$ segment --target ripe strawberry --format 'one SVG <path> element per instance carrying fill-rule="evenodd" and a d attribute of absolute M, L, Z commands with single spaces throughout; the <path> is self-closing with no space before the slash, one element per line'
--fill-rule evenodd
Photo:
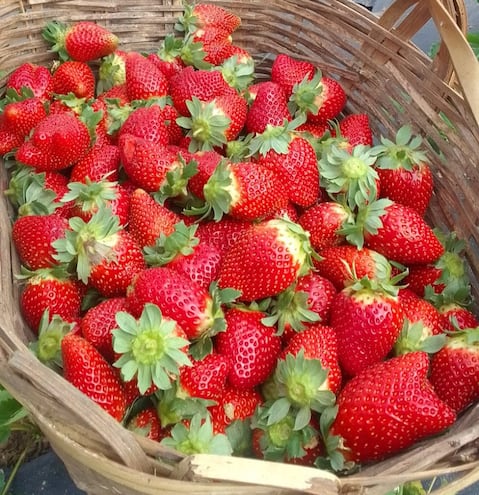
<path fill-rule="evenodd" d="M 100 207 L 87 223 L 79 217 L 72 217 L 69 222 L 71 228 L 64 239 L 59 239 L 53 243 L 58 252 L 55 259 L 70 264 L 81 281 L 97 289 L 100 294 L 107 297 L 123 296 L 136 273 L 144 269 L 146 265 L 140 248 L 132 236 L 126 230 L 122 230 L 117 216 L 112 214 L 110 210 Z"/>
<path fill-rule="evenodd" d="M 33 92 L 33 96 L 45 100 L 49 99 L 52 88 L 52 75 L 47 67 L 27 62 L 17 67 L 8 77 L 6 84 L 6 90 L 13 89 L 19 96 L 22 92 L 22 88 L 28 88 Z"/>
<path fill-rule="evenodd" d="M 203 47 L 206 53 L 204 61 L 210 63 L 216 67 L 222 66 L 221 71 L 230 86 L 234 87 L 238 90 L 242 90 L 246 88 L 253 78 L 253 73 L 254 61 L 252 55 L 246 49 L 227 40 L 227 42 L 212 42 Z M 232 64 L 231 59 L 234 59 L 238 69 L 230 73 L 230 69 L 225 67 L 225 63 Z M 249 66 L 251 69 L 251 74 L 245 77 L 245 74 L 239 74 L 240 70 L 249 72 Z"/>
<path fill-rule="evenodd" d="M 262 311 L 233 308 L 225 312 L 226 330 L 216 335 L 215 346 L 218 353 L 225 356 L 231 361 L 232 365 L 228 375 L 228 381 L 231 386 L 242 389 L 247 388 L 253 388 L 261 384 L 270 374 L 274 369 L 281 347 L 281 338 L 275 334 L 275 328 L 266 326 L 260 321 L 265 315 Z"/>
<path fill-rule="evenodd" d="M 384 207 L 383 213 L 379 213 L 379 218 L 382 225 L 378 228 L 364 233 L 365 245 L 370 248 L 379 252 L 390 259 L 407 265 L 433 263 L 444 253 L 444 248 L 437 236 L 432 229 L 418 212 L 410 207 L 395 202 L 391 202 Z"/>
<path fill-rule="evenodd" d="M 459 329 L 475 328 L 479 326 L 479 320 L 475 314 L 469 309 L 456 303 L 451 303 L 438 307 L 439 311 L 445 319 L 445 325 L 444 329 L 447 331 L 453 332 Z"/>
<path fill-rule="evenodd" d="M 479 327 L 473 327 L 447 335 L 445 346 L 431 357 L 431 371 L 429 379 L 438 396 L 442 400 L 457 413 L 463 410 L 479 398 Z"/>
<path fill-rule="evenodd" d="M 374 148 L 378 158 L 376 164 L 381 185 L 381 197 L 387 197 L 392 200 L 415 209 L 420 215 L 424 216 L 433 192 L 433 175 L 425 151 L 421 149 L 422 139 L 418 136 L 413 136 L 411 126 L 403 126 L 397 133 L 395 142 L 382 137 L 381 144 Z"/>
<path fill-rule="evenodd" d="M 338 412 L 331 429 L 331 433 L 342 437 L 344 444 L 342 451 L 347 460 L 363 463 L 384 458 L 410 446 L 417 441 L 440 432 L 455 422 L 456 415 L 452 409 L 440 400 L 427 379 L 429 364 L 428 354 L 421 352 L 412 352 L 377 364 L 365 370 L 347 383 L 341 392 L 337 401 Z"/>
<path fill-rule="evenodd" d="M 126 411 L 126 402 L 124 392 L 119 379 L 109 364 L 95 348 L 95 347 L 82 337 L 74 334 L 69 334 L 62 339 L 63 374 L 64 378 L 95 402 L 118 421 L 122 420 Z"/>
<path fill-rule="evenodd" d="M 324 123 L 336 118 L 343 109 L 347 101 L 347 97 L 343 87 L 338 81 L 329 77 L 323 76 L 320 70 L 316 70 L 315 74 L 307 80 L 302 81 L 294 87 L 290 100 L 289 108 L 292 114 L 301 113 L 305 113 L 309 122 Z"/>
<path fill-rule="evenodd" d="M 350 114 L 340 120 L 338 125 L 341 136 L 347 139 L 350 147 L 352 148 L 358 145 L 373 146 L 373 135 L 368 115 L 364 113 L 357 113 L 355 114 Z"/>
<path fill-rule="evenodd" d="M 330 312 L 330 324 L 336 332 L 338 337 L 338 350 L 339 362 L 346 375 L 354 376 L 363 370 L 384 359 L 392 349 L 401 331 L 404 320 L 404 313 L 400 302 L 397 296 L 397 288 L 380 281 L 364 278 L 343 289 L 335 297 L 332 302 Z"/>
<path fill-rule="evenodd" d="M 287 188 L 289 201 L 296 205 L 303 207 L 309 207 L 317 201 L 319 193 L 319 174 L 315 150 L 308 140 L 292 132 L 289 124 L 281 128 L 275 127 L 268 127 L 261 135 L 257 135 L 251 142 L 250 146 L 252 154 L 259 153 L 257 161 L 265 167 L 275 171 L 282 180 L 283 185 Z"/>
<path fill-rule="evenodd" d="M 183 330 L 176 321 L 164 316 L 156 304 L 146 304 L 137 320 L 129 312 L 120 311 L 116 315 L 117 328 L 112 331 L 114 352 L 120 356 L 112 366 L 121 369 L 121 378 L 127 382 L 136 378 L 140 394 L 144 394 L 153 384 L 160 390 L 166 390 L 171 388 L 171 382 L 175 380 L 183 366 L 191 366 L 190 360 L 187 355 L 189 343 Z"/>
<path fill-rule="evenodd" d="M 56 251 L 52 245 L 54 241 L 65 236 L 66 230 L 69 228 L 67 219 L 57 214 L 50 214 L 46 215 L 28 215 L 18 217 L 14 222 L 12 228 L 12 239 L 20 259 L 21 263 L 31 270 L 36 270 L 40 268 L 47 268 L 59 263 L 54 258 Z"/>
<path fill-rule="evenodd" d="M 110 181 L 117 181 L 119 177 L 120 159 L 120 155 L 119 148 L 115 145 L 108 144 L 104 145 L 95 144 L 86 155 L 77 162 L 72 168 L 70 172 L 70 182 L 85 182 L 88 178 L 92 183 L 106 179 Z"/>
<path fill-rule="evenodd" d="M 186 5 L 182 14 L 179 18 L 176 27 L 182 31 L 189 32 L 194 32 L 200 28 L 207 29 L 212 28 L 221 29 L 229 33 L 233 32 L 241 25 L 241 19 L 233 13 L 217 5 L 205 3 L 198 3 L 193 5 Z"/>
<path fill-rule="evenodd" d="M 286 54 L 278 54 L 273 62 L 271 69 L 271 80 L 282 87 L 288 99 L 292 95 L 294 86 L 300 83 L 305 79 L 310 80 L 314 75 L 316 69 L 312 63 L 294 58 Z"/>
<path fill-rule="evenodd" d="M 319 251 L 320 258 L 314 261 L 314 267 L 317 273 L 331 281 L 338 291 L 349 285 L 353 282 L 355 278 L 359 279 L 366 277 L 373 279 L 381 279 L 392 270 L 387 260 L 384 256 L 373 250 L 365 247 L 359 249 L 355 246 L 348 244 L 343 245 L 327 247 Z"/>
<path fill-rule="evenodd" d="M 116 50 L 118 43 L 118 38 L 106 28 L 90 21 L 81 21 L 69 25 L 56 21 L 52 21 L 47 23 L 42 32 L 43 37 L 49 42 L 53 44 L 51 49 L 59 54 L 59 57 L 63 60 L 72 59 L 77 61 L 86 62 L 101 58 L 110 54 Z"/>
<path fill-rule="evenodd" d="M 238 420 L 243 421 L 251 418 L 257 408 L 263 401 L 260 393 L 255 389 L 242 389 L 226 385 L 225 391 L 223 392 L 222 396 L 217 399 L 217 404 L 208 407 L 209 412 L 212 420 L 214 431 L 220 433 L 224 433 L 231 424 Z"/>
<path fill-rule="evenodd" d="M 266 130 L 268 125 L 273 126 L 280 126 L 284 125 L 285 121 L 291 121 L 292 117 L 288 109 L 287 98 L 282 87 L 278 84 L 271 81 L 266 81 L 256 84 L 254 89 L 255 93 L 254 99 L 250 106 L 245 123 L 245 128 L 248 133 L 262 133 Z"/>
<path fill-rule="evenodd" d="M 147 100 L 151 98 L 158 98 L 165 97 L 168 93 L 168 81 L 165 76 L 151 60 L 139 53 L 135 52 L 131 52 L 127 55 L 125 64 L 126 84 L 126 88 L 128 97 L 131 101 L 136 100 Z"/>
<path fill-rule="evenodd" d="M 3 112 L 0 117 L 0 125 L 4 132 L 9 132 L 21 138 L 21 142 L 29 135 L 32 130 L 39 122 L 45 118 L 47 114 L 45 109 L 44 102 L 41 98 L 35 97 L 7 103 L 3 108 Z"/>
<path fill-rule="evenodd" d="M 201 150 L 191 153 L 190 158 L 197 163 L 197 171 L 191 178 L 188 183 L 188 190 L 197 197 L 203 200 L 205 199 L 204 192 L 204 187 L 220 163 L 225 160 L 225 157 L 217 151 L 213 150 Z"/>
<path fill-rule="evenodd" d="M 73 61 L 67 61 L 60 64 L 53 73 L 52 82 L 52 90 L 54 94 L 65 95 L 72 93 L 78 98 L 84 98 L 89 99 L 94 97 L 95 89 L 95 78 L 92 70 L 85 62 Z"/>
<path fill-rule="evenodd" d="M 286 360 L 288 354 L 296 357 L 302 351 L 305 360 L 319 360 L 323 369 L 327 371 L 323 382 L 320 386 L 321 390 L 329 390 L 335 394 L 339 392 L 342 381 L 342 373 L 339 365 L 338 356 L 338 338 L 335 331 L 332 327 L 321 324 L 315 324 L 301 332 L 295 334 L 288 342 L 281 352 L 279 359 Z M 289 369 L 288 379 L 293 379 L 294 375 L 299 383 L 305 384 L 304 380 L 307 380 L 293 369 Z M 286 386 L 290 393 L 294 393 L 289 381 Z"/>
<path fill-rule="evenodd" d="M 279 175 L 258 163 L 250 162 L 229 163 L 226 159 L 218 165 L 211 176 L 203 187 L 203 195 L 206 203 L 201 207 L 191 208 L 188 214 L 201 215 L 204 219 L 212 212 L 215 220 L 221 219 L 223 215 L 227 214 L 234 218 L 242 220 L 254 220 L 275 212 L 286 206 L 288 202 L 287 194 Z"/>
<path fill-rule="evenodd" d="M 80 315 L 80 308 L 82 296 L 82 292 L 79 283 L 66 274 L 65 271 L 58 267 L 56 268 L 44 268 L 25 274 L 26 280 L 20 296 L 20 309 L 25 320 L 30 329 L 35 333 L 37 333 L 42 316 L 47 308 L 51 317 L 57 315 L 66 321 L 70 321 Z"/>
<path fill-rule="evenodd" d="M 192 361 L 192 366 L 181 368 L 179 378 L 181 390 L 180 393 L 182 397 L 185 394 L 190 397 L 207 399 L 216 401 L 222 399 L 225 389 L 227 377 L 231 367 L 230 361 L 228 357 L 217 353 L 212 353 L 199 360 Z"/>
<path fill-rule="evenodd" d="M 215 98 L 221 96 L 236 94 L 236 91 L 228 84 L 219 71 L 199 70 L 195 70 L 192 66 L 187 66 L 169 80 L 170 84 L 170 94 L 174 106 L 181 116 L 189 116 L 189 110 L 186 102 L 192 100 L 194 96 L 201 101 L 210 101 Z"/>
<path fill-rule="evenodd" d="M 293 223 L 286 219 L 273 219 L 253 225 L 240 236 L 234 245 L 225 253 L 219 275 L 219 287 L 231 287 L 241 292 L 240 301 L 251 301 L 277 295 L 293 283 L 297 278 L 306 274 L 312 265 L 313 252 L 306 232 L 298 225 Z"/>
<path fill-rule="evenodd" d="M 150 106 L 137 108 L 132 111 L 121 126 L 118 137 L 124 134 L 129 134 L 146 140 L 154 143 L 161 144 L 166 146 L 169 142 L 169 134 L 165 119 L 165 110 L 158 105 L 152 105 Z"/>
<path fill-rule="evenodd" d="M 155 441 L 160 441 L 162 437 L 161 426 L 155 406 L 150 406 L 136 413 L 128 422 L 126 426 L 128 430 L 132 431 L 135 433 Z"/>
<path fill-rule="evenodd" d="M 115 359 L 115 355 L 113 351 L 112 342 L 112 330 L 118 327 L 115 318 L 117 312 L 126 310 L 126 297 L 116 297 L 114 298 L 108 298 L 101 301 L 96 305 L 87 310 L 82 319 L 80 324 L 82 336 L 92 344 L 102 355 L 109 363 L 113 363 Z"/>
<path fill-rule="evenodd" d="M 157 202 L 147 192 L 142 189 L 137 189 L 130 195 L 129 215 L 128 230 L 142 248 L 146 246 L 154 246 L 157 238 L 162 234 L 168 236 L 174 232 L 174 226 L 180 221 L 180 217 L 176 213 Z"/>
<path fill-rule="evenodd" d="M 194 152 L 198 149 L 205 150 L 209 150 L 215 147 L 220 147 L 230 141 L 236 139 L 244 126 L 248 109 L 246 100 L 241 96 L 237 94 L 219 95 L 210 100 L 202 101 L 196 97 L 186 103 L 189 113 L 189 117 L 182 117 L 178 118 L 177 123 L 182 127 L 187 130 L 186 137 L 191 139 L 189 150 Z"/>
<path fill-rule="evenodd" d="M 29 139 L 22 144 L 15 154 L 15 158 L 20 162 L 33 167 L 38 171 L 47 171 L 64 169 L 70 166 L 83 157 L 88 151 L 90 147 L 90 135 L 87 126 L 74 115 L 69 113 L 63 114 L 52 114 L 43 119 L 35 128 Z"/>
<path fill-rule="evenodd" d="M 305 231 L 309 232 L 312 247 L 318 252 L 327 247 L 340 245 L 345 242 L 345 236 L 339 232 L 341 228 L 351 217 L 351 213 L 348 208 L 337 202 L 329 201 L 324 201 L 307 208 L 298 219 L 298 223 L 302 226 Z"/>

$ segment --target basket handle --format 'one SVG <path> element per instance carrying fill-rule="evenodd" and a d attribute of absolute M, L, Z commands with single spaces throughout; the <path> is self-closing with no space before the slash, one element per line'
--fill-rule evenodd
<path fill-rule="evenodd" d="M 455 71 L 457 79 L 461 87 L 463 95 L 471 110 L 477 124 L 479 125 L 479 63 L 475 55 L 466 38 L 445 8 L 439 0 L 428 0 L 430 12 L 436 26 L 447 49 Z"/>

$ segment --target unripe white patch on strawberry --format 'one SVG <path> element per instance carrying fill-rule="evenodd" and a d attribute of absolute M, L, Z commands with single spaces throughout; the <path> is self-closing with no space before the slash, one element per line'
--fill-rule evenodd
<path fill-rule="evenodd" d="M 275 219 L 270 221 L 271 226 L 277 229 L 277 240 L 284 245 L 288 253 L 292 256 L 293 260 L 298 265 L 298 275 L 306 261 L 307 254 L 304 249 L 302 241 L 299 237 L 292 236 L 288 225 L 284 223 L 284 221 L 280 219 Z M 310 237 L 309 233 L 305 231 L 306 237 Z"/>

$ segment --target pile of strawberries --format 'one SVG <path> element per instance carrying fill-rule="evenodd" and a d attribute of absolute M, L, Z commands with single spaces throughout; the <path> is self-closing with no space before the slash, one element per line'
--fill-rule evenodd
<path fill-rule="evenodd" d="M 255 80 L 255 62 L 248 51 L 232 42 L 241 18 L 212 4 L 187 6 L 174 31 L 150 54 L 119 50 L 117 36 L 93 22 L 48 23 L 42 34 L 58 54 L 51 68 L 25 63 L 9 75 L 0 108 L 0 150 L 9 173 L 7 195 L 16 211 L 11 234 L 21 262 L 21 314 L 37 337 L 31 347 L 40 360 L 62 375 L 125 426 L 186 454 L 199 452 L 241 455 L 342 470 L 384 458 L 450 427 L 460 413 L 479 398 L 479 323 L 470 309 L 470 289 L 459 240 L 428 225 L 424 217 L 433 193 L 433 179 L 424 146 L 408 125 L 398 130 L 394 140 L 372 135 L 368 114 L 344 114 L 347 96 L 342 85 L 309 62 L 280 53 L 274 59 L 269 80 Z"/>

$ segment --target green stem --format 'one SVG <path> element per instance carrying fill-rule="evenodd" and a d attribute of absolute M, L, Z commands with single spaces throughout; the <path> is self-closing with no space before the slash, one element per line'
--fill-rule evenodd
<path fill-rule="evenodd" d="M 3 489 L 0 494 L 1 495 L 7 495 L 10 488 L 16 475 L 26 456 L 28 451 L 28 447 L 26 447 L 21 453 L 18 459 L 15 464 L 13 469 L 10 474 Z"/>

